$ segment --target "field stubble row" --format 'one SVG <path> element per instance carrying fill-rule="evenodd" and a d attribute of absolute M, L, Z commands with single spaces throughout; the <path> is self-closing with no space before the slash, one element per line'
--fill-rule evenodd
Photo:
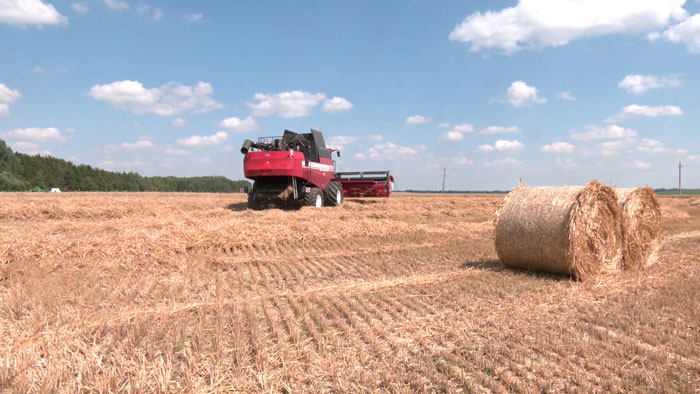
<path fill-rule="evenodd" d="M 58 390 L 145 391 L 377 391 L 498 391 L 565 390 L 569 391 L 672 390 L 690 391 L 700 386 L 700 286 L 697 282 L 700 239 L 699 199 L 661 199 L 668 239 L 656 264 L 643 272 L 625 272 L 590 283 L 577 283 L 564 278 L 503 269 L 493 250 L 493 215 L 503 196 L 451 196 L 398 194 L 388 200 L 348 200 L 341 208 L 254 211 L 245 211 L 243 196 L 145 193 L 37 195 L 19 193 L 0 195 L 0 261 L 0 321 L 1 339 L 0 387 L 15 391 Z"/>

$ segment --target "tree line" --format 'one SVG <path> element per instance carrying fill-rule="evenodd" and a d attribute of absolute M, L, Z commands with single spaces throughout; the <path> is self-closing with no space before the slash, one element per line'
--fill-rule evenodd
<path fill-rule="evenodd" d="M 49 156 L 29 155 L 12 151 L 3 140 L 0 140 L 0 191 L 27 191 L 37 187 L 42 189 L 59 188 L 63 191 L 150 191 L 173 192 L 209 192 L 224 193 L 239 192 L 240 188 L 251 187 L 250 182 L 244 180 L 234 181 L 222 176 L 184 177 L 162 176 L 144 177 L 135 172 L 111 172 L 85 165 L 76 165 L 68 161 Z"/>

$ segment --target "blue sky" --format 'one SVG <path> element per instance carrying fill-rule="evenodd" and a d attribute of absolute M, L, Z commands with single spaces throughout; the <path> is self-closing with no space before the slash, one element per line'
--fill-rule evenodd
<path fill-rule="evenodd" d="M 684 185 L 700 187 L 700 99 L 700 3 L 696 0 L 580 0 L 343 2 L 337 1 L 180 1 L 84 0 L 80 1 L 0 0 L 0 136 L 19 152 L 47 154 L 114 171 L 135 171 L 145 175 L 223 175 L 233 179 L 242 179 L 242 157 L 238 151 L 243 139 L 281 134 L 285 128 L 305 133 L 311 127 L 323 130 L 327 142 L 342 149 L 338 170 L 393 170 L 399 189 L 439 189 L 445 167 L 448 189 L 506 189 L 517 185 L 519 178 L 531 185 L 582 184 L 594 178 L 621 187 L 644 185 L 676 187 L 678 161 L 684 161 Z"/>

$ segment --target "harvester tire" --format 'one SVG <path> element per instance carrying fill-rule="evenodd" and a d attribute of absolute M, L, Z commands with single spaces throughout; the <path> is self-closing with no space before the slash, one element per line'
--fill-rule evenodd
<path fill-rule="evenodd" d="M 259 201 L 254 198 L 255 194 L 253 193 L 249 193 L 248 196 L 248 208 L 254 210 L 261 210 L 264 208 L 263 207 L 260 201 Z"/>
<path fill-rule="evenodd" d="M 306 194 L 304 201 L 306 206 L 310 206 L 318 208 L 321 208 L 323 205 L 324 196 L 322 190 L 315 187 L 310 189 L 310 192 Z"/>
<path fill-rule="evenodd" d="M 328 184 L 325 195 L 326 199 L 327 205 L 332 206 L 338 206 L 342 204 L 344 198 L 342 186 L 338 182 L 332 181 Z"/>

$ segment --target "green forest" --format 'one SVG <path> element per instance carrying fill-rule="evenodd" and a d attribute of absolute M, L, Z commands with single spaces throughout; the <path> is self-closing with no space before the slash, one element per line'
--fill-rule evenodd
<path fill-rule="evenodd" d="M 86 165 L 76 165 L 68 161 L 49 156 L 31 155 L 13 152 L 4 141 L 0 139 L 0 191 L 27 191 L 37 188 L 45 190 L 51 188 L 59 188 L 63 191 L 150 191 L 173 192 L 209 192 L 224 193 L 239 192 L 241 187 L 251 187 L 250 183 L 244 180 L 234 181 L 222 176 L 188 177 L 145 177 L 133 172 L 124 173 L 106 171 Z"/>

